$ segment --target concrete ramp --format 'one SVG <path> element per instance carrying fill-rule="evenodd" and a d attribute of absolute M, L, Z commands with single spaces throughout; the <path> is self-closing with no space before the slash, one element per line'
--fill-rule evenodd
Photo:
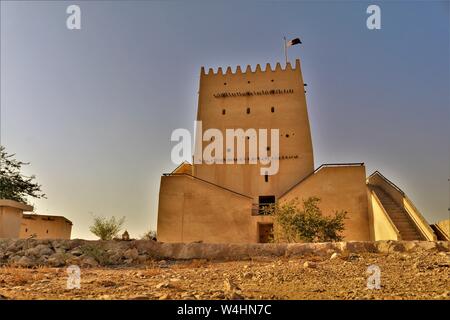
<path fill-rule="evenodd" d="M 377 211 L 383 214 L 373 215 L 374 225 L 378 227 L 378 231 L 384 229 L 392 229 L 391 234 L 395 234 L 394 238 L 388 237 L 394 240 L 424 240 L 433 241 L 437 240 L 436 234 L 422 215 L 412 202 L 401 189 L 381 174 L 380 172 L 376 171 L 366 179 L 368 189 L 371 195 L 371 201 L 375 200 L 379 210 Z M 375 240 L 382 240 L 375 235 Z"/>
<path fill-rule="evenodd" d="M 400 235 L 402 240 L 425 240 L 423 236 L 420 234 L 415 225 L 404 208 L 395 203 L 391 196 L 385 192 L 379 187 L 372 187 L 372 189 L 375 193 L 380 201 L 386 212 L 396 227 Z"/>

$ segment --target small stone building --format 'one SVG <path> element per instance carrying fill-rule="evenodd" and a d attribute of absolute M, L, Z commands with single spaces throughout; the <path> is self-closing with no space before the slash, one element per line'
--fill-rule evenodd
<path fill-rule="evenodd" d="M 72 222 L 64 217 L 62 216 L 43 215 L 33 214 L 23 214 L 20 227 L 20 238 L 50 239 L 71 239 Z"/>
<path fill-rule="evenodd" d="M 34 207 L 12 200 L 0 199 L 0 238 L 19 238 L 22 216 L 24 211 L 32 211 Z"/>

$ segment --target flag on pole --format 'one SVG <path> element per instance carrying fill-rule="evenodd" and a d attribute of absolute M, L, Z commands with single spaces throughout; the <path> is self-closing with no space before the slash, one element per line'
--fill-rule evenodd
<path fill-rule="evenodd" d="M 302 44 L 301 40 L 299 38 L 295 38 L 287 42 L 287 47 L 299 44 Z"/>

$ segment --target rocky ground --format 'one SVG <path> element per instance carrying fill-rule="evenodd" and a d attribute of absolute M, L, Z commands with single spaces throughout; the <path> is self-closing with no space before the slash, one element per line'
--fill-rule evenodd
<path fill-rule="evenodd" d="M 164 260 L 153 258 L 137 264 L 100 266 L 86 264 L 81 267 L 80 289 L 67 289 L 68 276 L 66 266 L 52 267 L 35 265 L 27 268 L 13 263 L 5 263 L 0 268 L 0 298 L 7 299 L 443 299 L 450 300 L 450 253 L 446 250 L 421 250 L 410 252 L 350 252 L 345 251 L 321 254 L 310 253 L 289 257 L 263 257 L 237 261 L 210 261 L 202 259 L 180 260 Z M 368 266 L 376 264 L 381 270 L 381 289 L 367 289 Z"/>

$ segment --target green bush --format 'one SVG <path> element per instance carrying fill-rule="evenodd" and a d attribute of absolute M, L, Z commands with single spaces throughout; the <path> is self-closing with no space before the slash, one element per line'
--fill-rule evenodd
<path fill-rule="evenodd" d="M 90 231 L 97 236 L 102 240 L 111 240 L 116 237 L 117 237 L 125 221 L 125 217 L 118 219 L 114 217 L 107 219 L 104 217 L 94 217 L 94 224 L 90 227 Z"/>
<path fill-rule="evenodd" d="M 344 229 L 344 221 L 347 213 L 344 211 L 335 212 L 333 216 L 324 216 L 318 206 L 320 199 L 316 197 L 311 197 L 302 201 L 301 209 L 297 199 L 292 200 L 281 204 L 277 203 L 264 208 L 264 214 L 269 214 L 273 215 L 274 224 L 272 238 L 272 242 L 317 242 L 340 241 L 344 238 L 340 234 Z"/>

